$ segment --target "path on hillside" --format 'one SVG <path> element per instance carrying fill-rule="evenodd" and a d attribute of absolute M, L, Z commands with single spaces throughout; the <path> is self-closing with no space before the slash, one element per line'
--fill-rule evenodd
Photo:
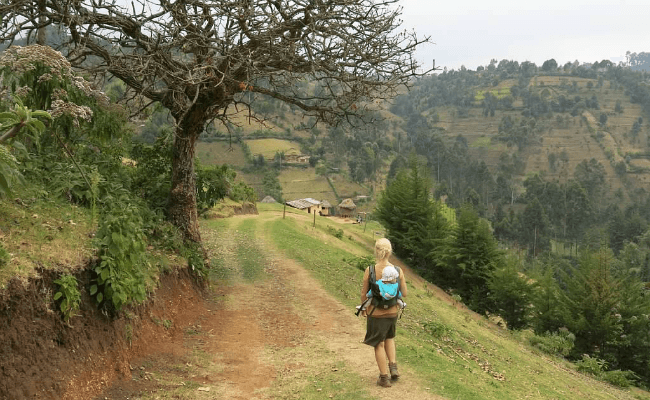
<path fill-rule="evenodd" d="M 354 316 L 353 311 L 330 296 L 300 264 L 283 256 L 264 232 L 264 223 L 279 216 L 234 216 L 227 231 L 202 231 L 203 240 L 210 252 L 221 260 L 227 271 L 229 285 L 214 285 L 210 290 L 213 298 L 195 306 L 193 319 L 183 328 L 184 334 L 176 339 L 184 341 L 174 348 L 185 348 L 185 353 L 153 354 L 140 360 L 132 367 L 136 374 L 131 381 L 117 382 L 99 398 L 162 399 L 166 398 L 247 400 L 254 399 L 301 399 L 305 390 L 317 391 L 317 398 L 321 398 L 319 388 L 323 380 L 336 380 L 335 384 L 359 388 L 360 395 L 378 399 L 441 399 L 416 383 L 417 379 L 405 364 L 400 364 L 402 377 L 390 390 L 376 386 L 377 370 L 372 349 L 361 342 L 365 332 L 364 321 Z M 266 279 L 247 280 L 236 249 L 247 237 L 241 236 L 238 227 L 248 218 L 256 218 L 255 245 L 264 255 Z M 325 385 L 322 399 L 337 398 L 341 393 L 327 391 L 333 385 Z M 345 398 L 355 398 L 354 393 L 347 392 Z"/>

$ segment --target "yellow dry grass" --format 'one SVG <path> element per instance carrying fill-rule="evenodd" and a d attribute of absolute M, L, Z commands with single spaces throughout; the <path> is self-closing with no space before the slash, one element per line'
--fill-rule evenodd
<path fill-rule="evenodd" d="M 300 143 L 286 140 L 270 138 L 268 139 L 264 139 L 246 140 L 246 143 L 249 147 L 253 155 L 257 155 L 260 154 L 267 159 L 272 159 L 277 152 L 283 152 L 286 154 L 300 154 Z"/>

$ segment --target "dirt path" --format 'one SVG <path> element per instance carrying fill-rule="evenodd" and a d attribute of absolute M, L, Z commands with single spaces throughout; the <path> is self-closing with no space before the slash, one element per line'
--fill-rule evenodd
<path fill-rule="evenodd" d="M 160 347 L 175 350 L 155 352 L 134 363 L 132 376 L 115 384 L 98 398 L 162 399 L 169 398 L 194 399 L 301 399 L 305 391 L 316 391 L 314 398 L 337 398 L 339 394 L 326 385 L 323 393 L 318 389 L 323 380 L 333 381 L 337 384 L 358 387 L 363 398 L 392 399 L 398 394 L 401 399 L 439 399 L 417 384 L 417 379 L 405 365 L 400 365 L 403 378 L 390 389 L 376 387 L 377 370 L 372 349 L 360 342 L 365 332 L 364 321 L 354 316 L 353 312 L 328 294 L 305 269 L 293 260 L 287 259 L 274 248 L 270 239 L 262 233 L 264 220 L 260 217 L 235 217 L 227 231 L 205 231 L 203 236 L 208 248 L 217 255 L 223 265 L 228 285 L 214 285 L 211 289 L 212 300 L 195 303 L 191 318 L 184 318 L 184 326 L 174 326 L 184 334 L 161 338 Z M 255 245 L 264 257 L 264 272 L 261 278 L 252 280 L 246 279 L 241 260 L 236 253 L 238 244 L 247 238 L 240 236 L 238 226 L 248 218 L 257 218 Z"/>

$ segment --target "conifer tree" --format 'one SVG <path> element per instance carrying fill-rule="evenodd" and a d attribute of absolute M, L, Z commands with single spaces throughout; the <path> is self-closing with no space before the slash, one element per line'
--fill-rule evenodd
<path fill-rule="evenodd" d="M 622 281 L 611 273 L 610 267 L 613 257 L 612 251 L 604 247 L 597 252 L 590 252 L 586 251 L 581 254 L 578 266 L 560 275 L 565 284 L 564 303 L 569 314 L 565 319 L 568 329 L 576 335 L 575 349 L 578 354 L 596 354 L 599 358 L 604 359 L 610 347 L 622 333 L 619 292 L 622 288 Z"/>
<path fill-rule="evenodd" d="M 387 230 L 387 237 L 393 244 L 395 253 L 406 261 L 412 266 L 430 274 L 435 267 L 435 262 L 430 256 L 440 239 L 446 232 L 447 222 L 441 214 L 440 209 L 436 202 L 431 199 L 430 192 L 431 185 L 424 173 L 424 169 L 415 155 L 411 155 L 409 162 L 409 169 L 403 169 L 399 171 L 380 197 L 376 209 L 376 217 L 384 226 Z"/>
<path fill-rule="evenodd" d="M 468 205 L 464 205 L 459 212 L 457 223 L 438 251 L 439 259 L 443 262 L 444 280 L 447 286 L 453 288 L 464 300 L 465 304 L 475 311 L 482 312 L 489 310 L 489 300 L 490 292 L 488 283 L 493 273 L 502 263 L 502 254 L 486 220 L 480 218 L 474 209 Z"/>
<path fill-rule="evenodd" d="M 522 329 L 528 327 L 531 319 L 531 299 L 533 294 L 534 282 L 530 281 L 528 277 L 520 272 L 518 261 L 515 257 L 509 257 L 505 259 L 502 267 L 496 269 L 489 278 L 488 283 L 493 311 L 504 319 L 509 329 Z"/>

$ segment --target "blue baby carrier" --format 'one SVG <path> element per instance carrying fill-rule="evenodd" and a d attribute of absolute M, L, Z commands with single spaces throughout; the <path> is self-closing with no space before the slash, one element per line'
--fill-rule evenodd
<path fill-rule="evenodd" d="M 369 270 L 369 288 L 373 295 L 365 300 L 356 312 L 355 315 L 358 316 L 361 311 L 366 305 L 369 301 L 374 308 L 368 316 L 372 315 L 372 314 L 376 308 L 380 308 L 387 309 L 397 304 L 398 297 L 397 295 L 390 299 L 386 299 L 382 296 L 376 277 L 375 266 L 373 265 Z M 398 272 L 398 276 L 401 274 L 400 267 L 394 266 Z M 398 295 L 401 291 L 401 286 L 399 286 Z M 399 285 L 401 281 L 398 277 L 398 283 Z"/>

